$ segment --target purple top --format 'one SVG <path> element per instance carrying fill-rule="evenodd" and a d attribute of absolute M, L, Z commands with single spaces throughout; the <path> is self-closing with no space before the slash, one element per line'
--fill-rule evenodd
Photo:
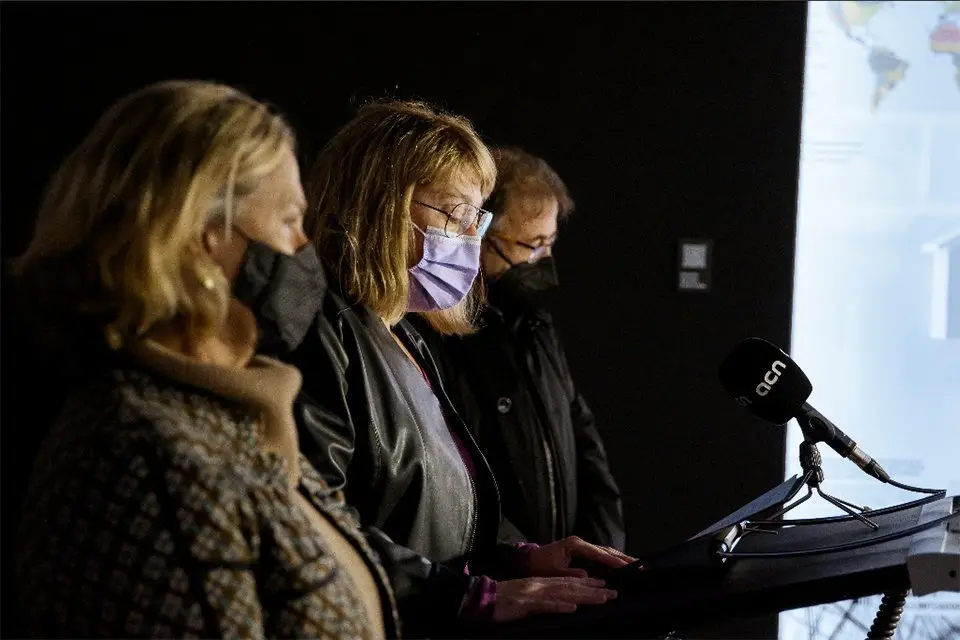
<path fill-rule="evenodd" d="M 476 473 L 474 461 L 468 450 L 464 441 L 457 433 L 455 429 L 451 428 L 448 422 L 448 429 L 457 447 L 461 457 L 470 475 L 472 480 L 476 480 Z"/>
<path fill-rule="evenodd" d="M 461 458 L 465 465 L 472 480 L 476 480 L 476 471 L 474 461 L 468 450 L 464 441 L 460 436 L 455 429 L 451 427 L 449 421 L 446 421 L 447 427 L 450 434 L 453 439 Z M 430 390 L 434 391 L 431 383 L 427 375 L 421 368 L 421 374 Z"/>

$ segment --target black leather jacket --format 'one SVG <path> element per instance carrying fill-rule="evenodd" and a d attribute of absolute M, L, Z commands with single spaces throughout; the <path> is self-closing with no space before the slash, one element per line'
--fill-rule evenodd
<path fill-rule="evenodd" d="M 503 513 L 530 541 L 544 544 L 575 534 L 592 543 L 624 549 L 625 539 L 621 494 L 608 466 L 606 453 L 591 412 L 575 384 L 552 319 L 545 309 L 516 304 L 509 297 L 499 294 L 495 283 L 490 290 L 490 303 L 481 332 L 465 338 L 438 336 L 418 316 L 409 318 L 431 346 L 452 400 L 461 412 L 492 465 L 503 494 Z"/>
<path fill-rule="evenodd" d="M 287 258 L 254 243 L 235 286 L 235 294 L 255 311 L 261 333 L 259 350 L 297 366 L 303 374 L 303 387 L 295 407 L 302 451 L 335 490 L 343 489 L 348 504 L 356 510 L 374 548 L 382 554 L 397 595 L 406 635 L 455 633 L 456 618 L 462 599 L 475 579 L 464 575 L 464 564 L 469 559 L 471 573 L 497 576 L 496 568 L 505 559 L 506 546 L 497 543 L 501 517 L 498 490 L 487 461 L 447 398 L 429 351 L 416 331 L 404 321 L 395 330 L 407 349 L 417 358 L 429 380 L 429 384 L 401 350 L 382 321 L 367 308 L 353 307 L 328 286 L 324 272 L 310 249 L 296 258 Z M 449 428 L 455 428 L 474 461 L 474 478 L 467 473 Z"/>

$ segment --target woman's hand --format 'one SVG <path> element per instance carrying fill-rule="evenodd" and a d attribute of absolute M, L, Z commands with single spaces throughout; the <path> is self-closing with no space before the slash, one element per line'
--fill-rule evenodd
<path fill-rule="evenodd" d="M 537 577 L 503 581 L 498 581 L 493 606 L 493 622 L 506 622 L 521 619 L 531 615 L 547 613 L 572 613 L 580 604 L 602 604 L 616 597 L 616 591 L 604 588 L 604 581 L 593 578 L 557 577 Z"/>
<path fill-rule="evenodd" d="M 576 536 L 572 536 L 541 547 L 530 552 L 526 563 L 529 576 L 558 576 L 585 577 L 589 574 L 585 569 L 571 567 L 572 562 L 579 560 L 582 564 L 599 564 L 612 569 L 617 569 L 635 561 L 635 559 L 615 549 L 591 544 Z"/>

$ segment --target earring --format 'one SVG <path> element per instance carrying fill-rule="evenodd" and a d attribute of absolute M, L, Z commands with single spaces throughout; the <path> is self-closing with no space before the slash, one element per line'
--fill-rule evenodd
<path fill-rule="evenodd" d="M 123 346 L 123 338 L 119 330 L 112 326 L 108 326 L 104 328 L 104 334 L 107 345 L 112 351 L 117 351 Z"/>
<path fill-rule="evenodd" d="M 216 287 L 215 273 L 209 268 L 198 269 L 197 277 L 200 283 L 203 288 L 209 291 L 213 291 Z"/>

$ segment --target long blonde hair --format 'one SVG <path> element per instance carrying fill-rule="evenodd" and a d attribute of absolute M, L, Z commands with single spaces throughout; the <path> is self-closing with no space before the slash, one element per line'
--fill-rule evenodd
<path fill-rule="evenodd" d="M 284 120 L 261 103 L 230 87 L 201 81 L 169 81 L 151 85 L 124 96 L 100 117 L 93 129 L 60 166 L 49 183 L 41 205 L 35 233 L 25 253 L 14 262 L 13 269 L 30 304 L 48 319 L 65 314 L 64 324 L 83 317 L 104 330 L 113 347 L 164 322 L 182 321 L 188 331 L 206 331 L 223 323 L 230 294 L 226 277 L 200 245 L 204 227 L 221 217 L 229 229 L 241 197 L 253 190 L 257 181 L 274 170 L 294 143 L 293 133 Z"/>
<path fill-rule="evenodd" d="M 363 304 L 393 326 L 407 313 L 410 262 L 416 254 L 414 229 L 410 222 L 410 204 L 415 187 L 463 172 L 479 181 L 484 200 L 492 190 L 496 179 L 496 169 L 492 155 L 467 119 L 439 111 L 422 102 L 391 101 L 369 103 L 325 145 L 309 174 L 307 182 L 309 209 L 305 223 L 307 233 L 351 302 Z M 438 331 L 448 334 L 471 333 L 483 303 L 482 287 L 476 285 L 470 295 L 451 309 L 422 314 Z"/>

